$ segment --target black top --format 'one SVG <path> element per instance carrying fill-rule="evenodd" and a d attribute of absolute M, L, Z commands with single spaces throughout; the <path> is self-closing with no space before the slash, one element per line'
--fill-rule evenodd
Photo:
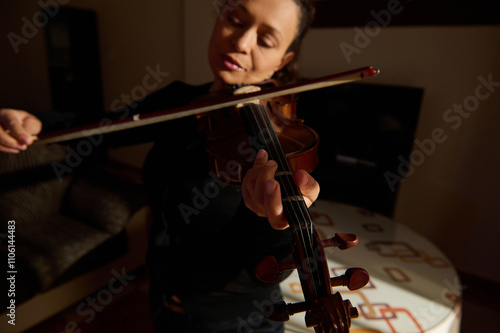
<path fill-rule="evenodd" d="M 155 283 L 163 288 L 166 294 L 176 294 L 210 292 L 222 287 L 231 280 L 244 269 L 248 269 L 252 277 L 255 264 L 265 255 L 274 253 L 279 259 L 289 255 L 290 245 L 289 230 L 277 231 L 271 228 L 267 219 L 258 217 L 244 205 L 240 188 L 223 183 L 209 170 L 208 157 L 204 147 L 204 137 L 199 133 L 195 115 L 149 126 L 141 131 L 143 136 L 152 135 L 155 143 L 148 155 L 143 168 L 143 178 L 153 216 L 153 224 L 151 232 L 148 259 L 151 276 Z M 135 107 L 133 112 L 142 113 L 168 109 L 186 105 L 192 101 L 208 93 L 210 85 L 192 86 L 177 81 L 148 96 Z M 126 137 L 134 136 L 133 131 L 128 131 Z"/>

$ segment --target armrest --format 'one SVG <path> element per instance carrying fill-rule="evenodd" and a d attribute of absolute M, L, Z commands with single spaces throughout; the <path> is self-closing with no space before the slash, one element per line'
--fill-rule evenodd
<path fill-rule="evenodd" d="M 142 186 L 114 176 L 100 167 L 77 176 L 68 191 L 65 200 L 65 214 L 73 217 L 83 222 L 94 226 L 111 233 L 116 234 L 123 230 L 129 220 L 138 209 L 146 204 L 145 195 Z"/>
<path fill-rule="evenodd" d="M 57 162 L 64 162 L 67 152 L 63 146 L 57 144 L 34 146 L 17 154 L 0 153 L 0 221 L 16 220 L 22 221 L 28 225 L 37 223 L 60 211 L 65 194 L 74 175 L 66 174 L 59 178 L 54 169 L 52 163 Z"/>

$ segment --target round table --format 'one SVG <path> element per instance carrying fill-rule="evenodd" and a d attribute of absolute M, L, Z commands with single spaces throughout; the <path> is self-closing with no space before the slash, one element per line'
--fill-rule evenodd
<path fill-rule="evenodd" d="M 335 287 L 333 292 L 339 291 L 344 299 L 349 299 L 358 310 L 359 317 L 352 320 L 351 332 L 459 332 L 461 312 L 461 296 L 462 286 L 458 275 L 452 264 L 438 248 L 425 238 L 402 224 L 384 216 L 354 206 L 323 200 L 317 200 L 310 210 L 319 234 L 322 239 L 333 237 L 335 233 L 355 233 L 359 239 L 359 244 L 353 248 L 343 251 L 335 248 L 325 248 L 331 277 L 341 275 L 350 267 L 361 267 L 367 270 L 370 275 L 370 282 L 362 289 L 351 291 L 344 287 Z M 281 285 L 286 303 L 293 303 L 304 301 L 296 269 Z M 306 328 L 304 322 L 304 313 L 297 313 L 285 325 L 287 332 L 314 332 L 314 330 Z"/>

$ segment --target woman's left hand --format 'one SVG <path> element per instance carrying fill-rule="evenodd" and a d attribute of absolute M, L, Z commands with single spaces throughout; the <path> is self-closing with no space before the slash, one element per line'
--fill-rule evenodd
<path fill-rule="evenodd" d="M 247 172 L 243 180 L 242 187 L 242 193 L 245 205 L 259 216 L 267 218 L 274 229 L 280 230 L 288 227 L 288 221 L 284 215 L 281 197 L 280 184 L 273 178 L 277 168 L 276 162 L 268 159 L 268 154 L 264 150 L 260 150 L 255 159 L 253 167 Z M 296 184 L 300 190 L 308 207 L 317 199 L 320 189 L 319 185 L 316 181 L 310 174 L 303 170 L 300 170 L 294 173 L 294 179 Z"/>

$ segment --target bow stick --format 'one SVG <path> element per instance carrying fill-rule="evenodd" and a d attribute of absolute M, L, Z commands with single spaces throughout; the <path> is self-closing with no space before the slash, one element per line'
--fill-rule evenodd
<path fill-rule="evenodd" d="M 118 131 L 157 123 L 208 112 L 228 107 L 258 99 L 266 99 L 286 95 L 343 84 L 362 79 L 378 75 L 379 70 L 370 67 L 361 68 L 324 77 L 261 90 L 262 91 L 240 95 L 234 95 L 220 98 L 206 102 L 202 102 L 191 105 L 160 111 L 144 114 L 137 114 L 124 119 L 107 122 L 106 125 L 96 124 L 40 134 L 34 144 L 38 145 L 65 141 Z"/>

